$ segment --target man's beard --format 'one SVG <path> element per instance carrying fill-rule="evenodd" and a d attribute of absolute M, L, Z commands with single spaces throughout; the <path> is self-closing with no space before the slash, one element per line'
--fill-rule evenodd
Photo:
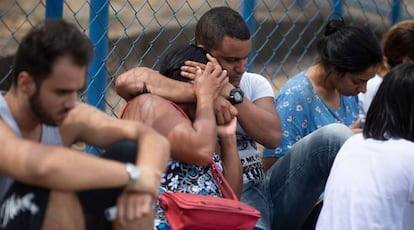
<path fill-rule="evenodd" d="M 50 126 L 55 126 L 59 125 L 57 123 L 42 105 L 39 95 L 38 90 L 36 90 L 35 94 L 30 97 L 29 100 L 31 110 L 40 122 Z"/>

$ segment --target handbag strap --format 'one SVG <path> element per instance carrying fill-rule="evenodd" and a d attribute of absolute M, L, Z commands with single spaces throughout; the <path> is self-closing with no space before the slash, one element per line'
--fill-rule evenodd
<path fill-rule="evenodd" d="M 190 119 L 183 109 L 175 103 L 172 101 L 168 100 L 169 103 L 179 111 L 182 116 L 188 120 L 190 120 Z"/>
<path fill-rule="evenodd" d="M 238 200 L 237 196 L 236 195 L 226 179 L 219 169 L 218 169 L 216 164 L 213 159 L 211 163 L 210 161 L 210 167 L 213 177 L 222 193 L 225 198 L 233 199 L 234 200 Z M 184 118 L 189 119 L 187 115 L 183 110 L 183 109 L 173 102 L 169 101 L 182 115 Z"/>
<path fill-rule="evenodd" d="M 210 164 L 211 171 L 214 179 L 218 185 L 224 197 L 225 198 L 232 199 L 237 201 L 239 200 L 235 193 L 224 176 L 218 168 L 216 164 L 213 159 L 213 161 Z M 219 179 L 220 177 L 220 181 Z"/>

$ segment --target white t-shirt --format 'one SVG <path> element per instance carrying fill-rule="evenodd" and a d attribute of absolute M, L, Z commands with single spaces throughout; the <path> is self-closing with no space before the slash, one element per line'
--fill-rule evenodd
<path fill-rule="evenodd" d="M 250 137 L 246 133 L 241 127 L 238 122 L 236 131 L 239 156 L 243 167 L 243 182 L 245 183 L 254 181 L 257 182 L 261 182 L 264 178 L 264 170 L 261 158 L 260 159 L 259 153 L 256 142 Z M 239 87 L 243 90 L 245 96 L 249 101 L 253 102 L 261 98 L 268 97 L 274 98 L 274 94 L 272 86 L 266 78 L 258 74 L 245 72 L 242 77 Z M 253 122 L 260 122 L 258 121 L 250 121 Z"/>
<path fill-rule="evenodd" d="M 404 229 L 414 229 L 414 143 L 403 139 L 396 140 L 380 141 L 372 139 L 364 139 L 362 134 L 357 134 L 348 139 L 338 153 L 335 160 L 328 179 L 326 187 L 323 207 L 318 220 L 316 230 L 333 230 L 351 229 L 362 230 L 385 229 L 395 230 Z"/>
<path fill-rule="evenodd" d="M 383 78 L 378 75 L 375 75 L 375 77 L 367 81 L 367 88 L 365 93 L 360 93 L 358 94 L 359 104 L 359 116 L 362 120 L 362 123 L 365 123 L 365 119 L 370 105 L 379 87 L 382 82 Z"/>

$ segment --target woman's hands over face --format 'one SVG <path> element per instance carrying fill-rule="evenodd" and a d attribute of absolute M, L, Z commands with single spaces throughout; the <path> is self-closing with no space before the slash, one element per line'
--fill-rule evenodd
<path fill-rule="evenodd" d="M 194 81 L 193 79 L 195 93 L 197 97 L 205 95 L 211 95 L 214 100 L 218 96 L 220 92 L 222 87 L 227 84 L 229 80 L 227 75 L 227 71 L 222 69 L 219 64 L 215 64 L 209 61 L 205 66 L 204 70 L 199 65 L 191 68 L 196 70 L 195 75 Z"/>
<path fill-rule="evenodd" d="M 197 67 L 201 68 L 201 69 L 203 72 L 206 68 L 206 64 L 201 63 L 193 61 L 186 61 L 184 66 L 181 67 L 181 76 L 185 77 L 193 81 L 195 80 Z M 210 62 L 214 65 L 220 65 L 220 64 L 217 59 L 213 57 L 209 54 L 207 54 L 207 58 L 209 62 Z"/>

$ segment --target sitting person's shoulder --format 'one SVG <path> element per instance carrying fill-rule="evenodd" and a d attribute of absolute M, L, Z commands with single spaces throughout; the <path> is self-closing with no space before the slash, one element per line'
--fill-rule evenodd
<path fill-rule="evenodd" d="M 249 81 L 255 81 L 264 82 L 264 81 L 268 82 L 268 79 L 264 76 L 260 74 L 251 72 L 245 72 L 242 76 L 242 80 Z"/>
<path fill-rule="evenodd" d="M 310 95 L 314 94 L 314 92 L 313 87 L 311 83 L 304 72 L 301 72 L 288 79 L 281 89 L 279 94 L 294 95 Z"/>
<path fill-rule="evenodd" d="M 269 80 L 265 77 L 257 73 L 245 72 L 243 75 L 239 85 L 241 89 L 245 92 L 245 94 L 250 100 L 254 100 L 263 97 L 274 97 L 274 93 L 273 88 Z"/>

